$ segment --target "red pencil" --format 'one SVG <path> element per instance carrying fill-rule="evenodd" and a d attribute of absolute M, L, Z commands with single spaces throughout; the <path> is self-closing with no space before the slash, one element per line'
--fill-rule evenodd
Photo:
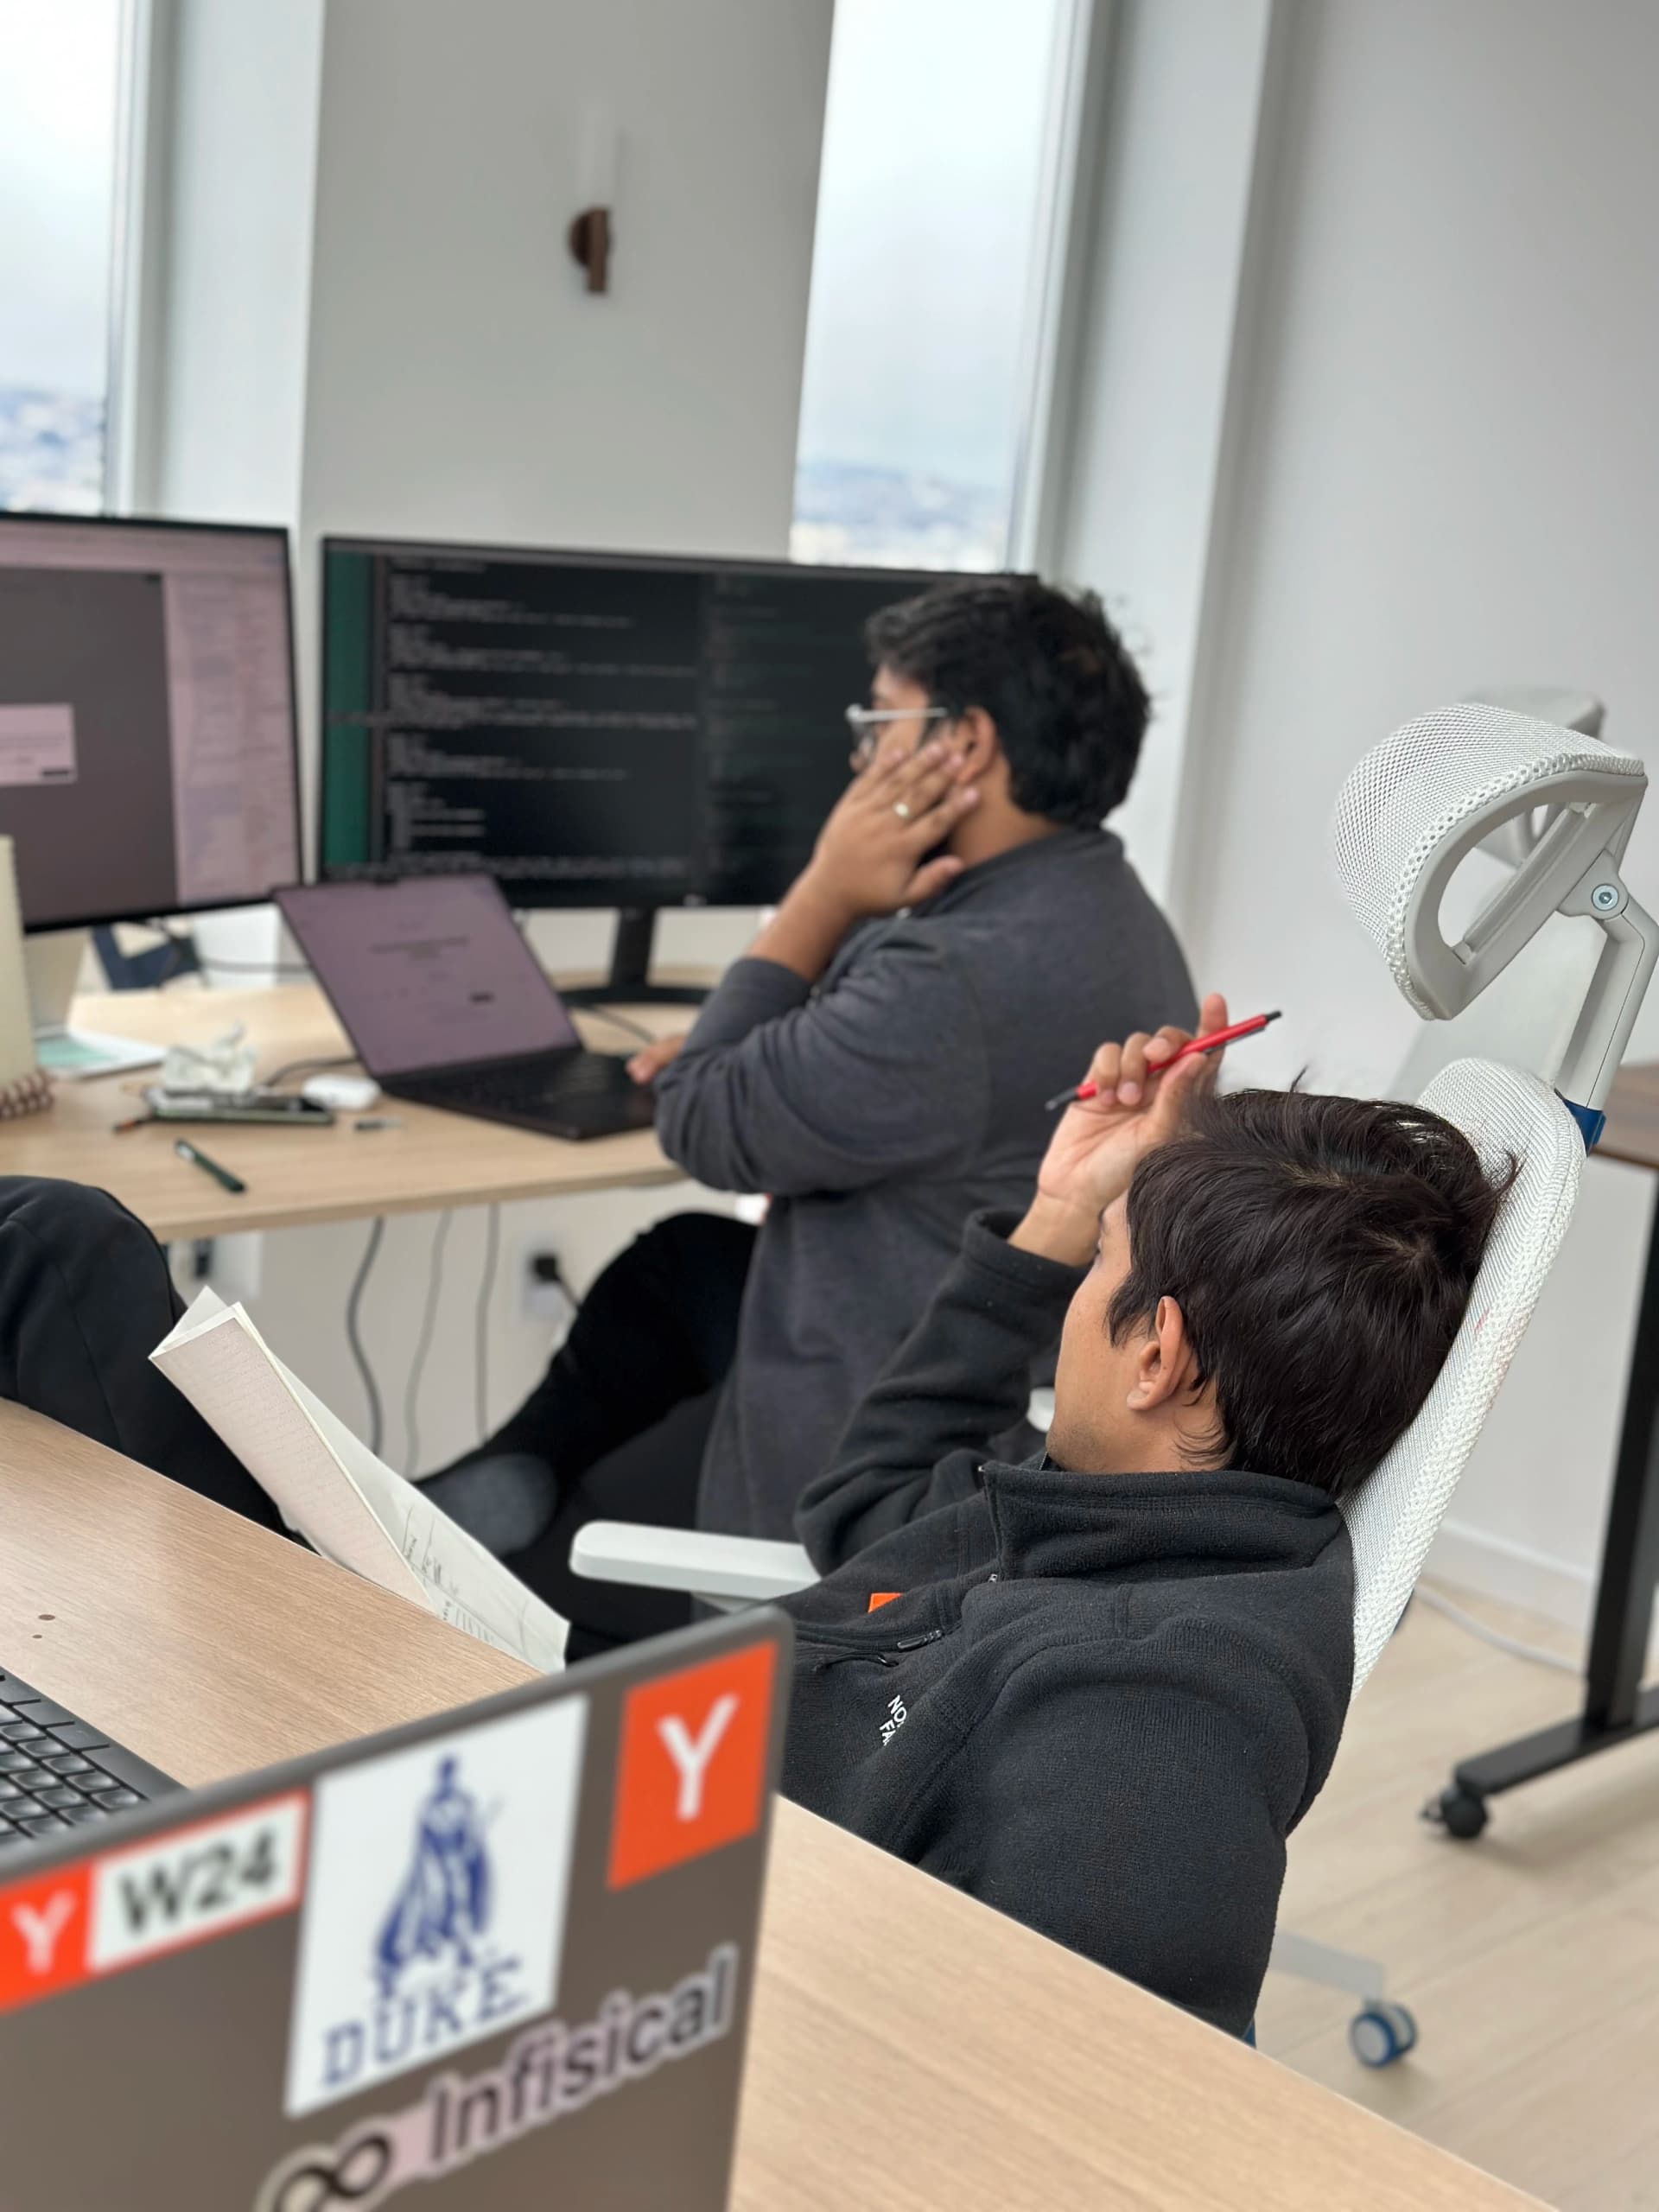
<path fill-rule="evenodd" d="M 1186 1058 L 1217 1051 L 1232 1043 L 1258 1033 L 1281 1016 L 1281 1010 L 1274 1010 L 1192 1039 L 1148 1074 L 1160 1074 Z M 1046 1110 L 1052 1112 L 1076 1101 L 1092 1099 L 1096 1094 L 1096 1085 L 1090 1080 L 1068 1088 L 1046 1102 Z"/>

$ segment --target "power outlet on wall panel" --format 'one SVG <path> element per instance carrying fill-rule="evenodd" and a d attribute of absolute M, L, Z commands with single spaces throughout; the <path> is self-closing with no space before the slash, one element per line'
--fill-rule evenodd
<path fill-rule="evenodd" d="M 559 1323 L 568 1322 L 575 1310 L 575 1300 L 565 1281 L 558 1255 L 543 1237 L 528 1241 L 520 1249 L 518 1275 L 521 1290 L 521 1309 L 525 1318 Z"/>
<path fill-rule="evenodd" d="M 168 1268 L 175 1287 L 187 1302 L 193 1300 L 204 1286 L 210 1286 L 225 1303 L 251 1306 L 259 1295 L 263 1278 L 264 1232 L 238 1232 L 205 1239 L 179 1241 L 168 1248 Z"/>

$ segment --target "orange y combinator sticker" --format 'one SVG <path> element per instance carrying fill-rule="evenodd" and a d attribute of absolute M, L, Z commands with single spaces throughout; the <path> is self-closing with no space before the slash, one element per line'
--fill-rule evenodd
<path fill-rule="evenodd" d="M 610 1888 L 620 1889 L 753 1834 L 761 1818 L 775 1656 L 773 1644 L 766 1642 L 648 1683 L 628 1693 L 624 1707 L 608 1878 Z"/>

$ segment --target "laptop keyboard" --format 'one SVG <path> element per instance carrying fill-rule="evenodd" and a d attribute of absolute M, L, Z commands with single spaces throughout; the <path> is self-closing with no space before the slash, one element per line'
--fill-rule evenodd
<path fill-rule="evenodd" d="M 610 1053 L 570 1053 L 570 1058 L 526 1068 L 468 1068 L 447 1078 L 427 1076 L 399 1086 L 435 1106 L 472 1106 L 495 1113 L 534 1113 L 542 1106 L 575 1106 L 584 1099 L 625 1097 L 633 1086 L 620 1058 Z"/>
<path fill-rule="evenodd" d="M 164 1794 L 176 1786 L 168 1778 L 10 1673 L 0 1671 L 0 1853 L 77 1826 L 92 1823 Z"/>
<path fill-rule="evenodd" d="M 516 1072 L 482 1071 L 467 1071 L 439 1086 L 426 1078 L 424 1085 L 435 1096 L 446 1090 L 458 1100 L 503 1110 L 528 1109 L 552 1101 L 562 1104 L 588 1096 L 603 1097 L 620 1091 L 626 1081 L 620 1059 L 608 1055 L 582 1053 L 561 1062 L 552 1068 L 543 1065 Z"/>

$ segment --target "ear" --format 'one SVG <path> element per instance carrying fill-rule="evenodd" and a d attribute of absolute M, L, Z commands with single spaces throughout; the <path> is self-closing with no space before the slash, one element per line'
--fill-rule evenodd
<path fill-rule="evenodd" d="M 983 780 L 1001 758 L 1001 746 L 994 720 L 983 708 L 971 707 L 949 728 L 949 738 L 957 748 L 958 760 L 955 779 L 959 783 Z"/>
<path fill-rule="evenodd" d="M 1126 1402 L 1131 1412 L 1149 1413 L 1166 1405 L 1179 1405 L 1198 1388 L 1199 1370 L 1180 1309 L 1172 1296 L 1160 1298 L 1151 1327 L 1135 1353 L 1134 1377 Z"/>

